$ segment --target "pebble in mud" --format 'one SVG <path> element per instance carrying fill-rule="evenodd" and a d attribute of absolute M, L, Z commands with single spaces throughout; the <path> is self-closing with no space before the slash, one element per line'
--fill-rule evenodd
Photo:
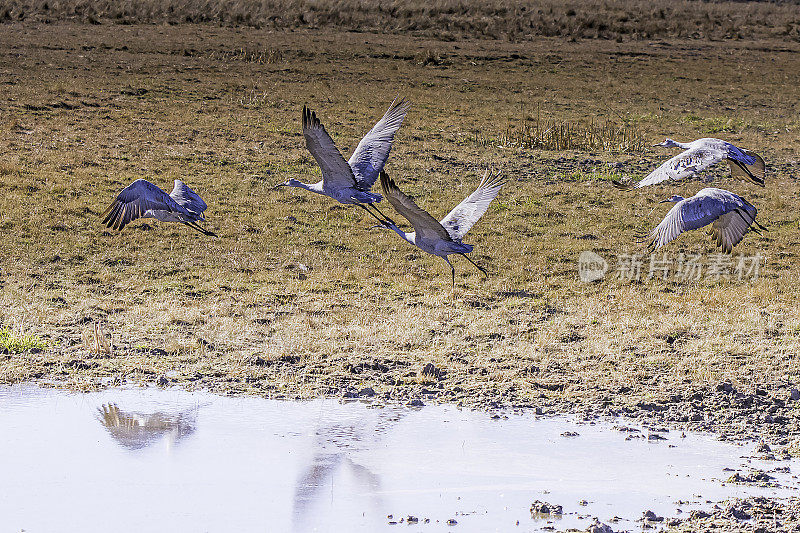
<path fill-rule="evenodd" d="M 736 472 L 725 481 L 729 483 L 746 484 L 757 484 L 763 486 L 770 486 L 770 481 L 774 479 L 773 477 L 762 471 L 758 470 L 754 470 L 747 475 L 742 475 Z"/>
<path fill-rule="evenodd" d="M 423 378 L 433 378 L 437 380 L 443 379 L 444 374 L 442 370 L 438 368 L 432 363 L 427 363 L 423 368 L 421 374 Z"/>
<path fill-rule="evenodd" d="M 562 505 L 557 505 L 551 504 L 547 502 L 536 500 L 531 504 L 530 511 L 534 519 L 543 515 L 561 515 L 563 511 Z"/>
<path fill-rule="evenodd" d="M 663 522 L 664 518 L 656 515 L 653 511 L 649 510 L 644 512 L 642 517 L 639 521 L 646 522 Z"/>
<path fill-rule="evenodd" d="M 729 516 L 738 520 L 749 520 L 753 517 L 749 514 L 740 507 L 738 508 L 733 505 L 729 505 L 725 510 L 725 515 Z"/>
<path fill-rule="evenodd" d="M 375 392 L 373 388 L 369 387 L 365 387 L 358 392 L 358 397 L 371 397 L 375 395 Z"/>
<path fill-rule="evenodd" d="M 595 519 L 594 523 L 590 524 L 586 530 L 587 533 L 614 533 L 614 530 L 608 525 L 598 521 L 599 520 Z"/>

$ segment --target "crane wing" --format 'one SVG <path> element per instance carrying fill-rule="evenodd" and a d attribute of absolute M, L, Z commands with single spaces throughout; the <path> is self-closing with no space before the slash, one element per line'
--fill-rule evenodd
<path fill-rule="evenodd" d="M 207 209 L 207 205 L 197 193 L 196 193 L 183 182 L 176 179 L 174 182 L 174 187 L 169 196 L 177 203 L 189 211 L 199 215 Z"/>
<path fill-rule="evenodd" d="M 727 155 L 718 150 L 711 149 L 704 147 L 692 148 L 683 152 L 664 162 L 646 177 L 634 186 L 638 188 L 655 184 L 670 180 L 679 180 L 693 175 L 712 166 L 726 158 Z"/>
<path fill-rule="evenodd" d="M 348 162 L 353 171 L 358 188 L 365 191 L 370 189 L 373 185 L 388 159 L 395 133 L 400 128 L 411 104 L 405 98 L 401 99 L 397 97 L 392 103 L 384 115 L 361 140 L 350 158 Z"/>
<path fill-rule="evenodd" d="M 495 173 L 487 169 L 478 188 L 458 205 L 440 222 L 453 240 L 460 240 L 479 219 L 483 216 L 492 200 L 496 197 L 505 181 L 499 172 Z"/>
<path fill-rule="evenodd" d="M 681 233 L 708 225 L 726 212 L 724 205 L 718 199 L 702 196 L 698 195 L 682 200 L 676 203 L 661 222 L 650 232 L 651 241 L 650 248 L 655 249 L 663 246 L 678 237 Z"/>
<path fill-rule="evenodd" d="M 738 154 L 730 154 L 728 160 L 732 177 L 742 179 L 749 180 L 763 187 L 765 186 L 765 165 L 764 161 L 759 155 L 747 150 L 737 148 L 737 150 L 743 153 L 744 157 L 737 157 Z"/>
<path fill-rule="evenodd" d="M 685 229 L 682 217 L 682 204 L 687 200 L 684 200 L 674 205 L 660 223 L 650 232 L 649 236 L 651 240 L 650 244 L 647 248 L 654 250 L 669 243 L 680 235 Z"/>
<path fill-rule="evenodd" d="M 718 246 L 722 247 L 724 253 L 730 253 L 733 247 L 739 243 L 754 223 L 757 213 L 757 209 L 746 201 L 742 201 L 742 206 L 735 208 L 716 219 L 710 228 L 709 233 L 713 238 Z"/>
<path fill-rule="evenodd" d="M 110 228 L 121 230 L 130 222 L 143 216 L 147 210 L 166 211 L 188 214 L 188 211 L 157 186 L 144 179 L 138 179 L 121 191 L 101 216 L 105 225 Z"/>
<path fill-rule="evenodd" d="M 413 226 L 418 237 L 425 239 L 440 239 L 448 241 L 452 240 L 447 230 L 433 217 L 426 211 L 417 206 L 413 199 L 399 190 L 394 181 L 388 175 L 385 171 L 380 171 L 380 177 L 381 185 L 384 195 L 389 202 L 395 209 L 399 213 L 409 221 Z"/>
<path fill-rule="evenodd" d="M 352 169 L 336 147 L 333 141 L 313 111 L 304 106 L 302 120 L 302 128 L 307 148 L 317 162 L 322 171 L 324 186 L 331 187 L 338 189 L 355 186 L 355 178 Z"/>

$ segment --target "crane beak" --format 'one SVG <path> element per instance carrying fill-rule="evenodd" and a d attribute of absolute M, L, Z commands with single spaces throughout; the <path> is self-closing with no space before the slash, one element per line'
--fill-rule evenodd
<path fill-rule="evenodd" d="M 288 186 L 284 183 L 280 183 L 282 184 L 275 185 L 272 189 L 272 190 L 276 190 L 282 187 Z"/>

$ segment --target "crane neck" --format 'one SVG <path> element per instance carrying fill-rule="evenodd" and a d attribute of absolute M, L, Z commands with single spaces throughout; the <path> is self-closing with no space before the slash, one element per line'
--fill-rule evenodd
<path fill-rule="evenodd" d="M 323 190 L 323 182 L 313 183 L 315 184 L 309 184 L 298 182 L 298 187 L 299 187 L 318 194 L 325 194 Z"/>
<path fill-rule="evenodd" d="M 393 223 L 387 223 L 388 227 L 396 233 L 403 239 L 413 245 L 416 245 L 415 240 L 415 236 L 416 238 L 415 232 L 409 233 L 405 232 Z"/>

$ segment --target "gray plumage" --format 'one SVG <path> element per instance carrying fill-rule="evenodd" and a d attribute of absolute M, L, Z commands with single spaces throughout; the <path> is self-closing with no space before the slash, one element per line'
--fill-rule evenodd
<path fill-rule="evenodd" d="M 203 213 L 207 208 L 207 204 L 196 193 L 180 180 L 175 180 L 172 192 L 168 194 L 157 186 L 144 179 L 138 179 L 121 191 L 101 216 L 105 225 L 110 228 L 121 231 L 127 224 L 139 218 L 154 218 L 163 222 L 180 222 L 206 235 L 216 236 L 201 226 L 197 222 L 205 220 Z"/>
<path fill-rule="evenodd" d="M 302 125 L 306 146 L 322 170 L 322 181 L 312 184 L 307 184 L 292 178 L 276 187 L 297 187 L 330 197 L 343 204 L 351 204 L 361 206 L 382 223 L 386 217 L 372 204 L 381 201 L 381 195 L 370 191 L 383 167 L 388 159 L 395 133 L 400 128 L 410 106 L 408 100 L 396 98 L 383 116 L 361 140 L 349 160 L 345 160 L 328 133 L 313 111 L 304 106 L 303 110 Z M 373 207 L 380 217 L 366 207 Z"/>
<path fill-rule="evenodd" d="M 713 138 L 703 138 L 687 143 L 676 142 L 669 138 L 654 146 L 682 148 L 684 151 L 663 163 L 642 180 L 635 184 L 612 181 L 612 185 L 618 188 L 625 189 L 640 188 L 670 180 L 675 181 L 690 177 L 722 161 L 727 160 L 733 177 L 750 180 L 760 186 L 764 187 L 765 163 L 760 156 L 752 152 L 737 147 L 729 142 Z"/>
<path fill-rule="evenodd" d="M 462 242 L 462 238 L 477 221 L 483 216 L 492 200 L 496 197 L 505 181 L 500 174 L 487 170 L 478 188 L 469 196 L 454 208 L 449 214 L 439 221 L 417 205 L 412 198 L 403 193 L 385 171 L 381 172 L 381 184 L 383 192 L 389 203 L 414 227 L 414 232 L 408 234 L 390 221 L 384 222 L 383 226 L 393 230 L 402 238 L 411 244 L 430 254 L 440 257 L 451 267 L 452 281 L 454 286 L 455 269 L 446 256 L 459 253 L 485 274 L 486 270 L 474 263 L 466 254 L 473 250 L 473 246 Z"/>
<path fill-rule="evenodd" d="M 676 195 L 662 202 L 675 202 L 675 204 L 660 223 L 648 234 L 649 249 L 653 250 L 665 245 L 678 237 L 681 233 L 711 225 L 709 233 L 725 253 L 730 253 L 733 247 L 738 244 L 749 230 L 758 232 L 758 228 L 764 229 L 756 220 L 757 210 L 752 204 L 732 192 L 717 188 L 704 188 L 692 197 L 686 198 Z"/>

